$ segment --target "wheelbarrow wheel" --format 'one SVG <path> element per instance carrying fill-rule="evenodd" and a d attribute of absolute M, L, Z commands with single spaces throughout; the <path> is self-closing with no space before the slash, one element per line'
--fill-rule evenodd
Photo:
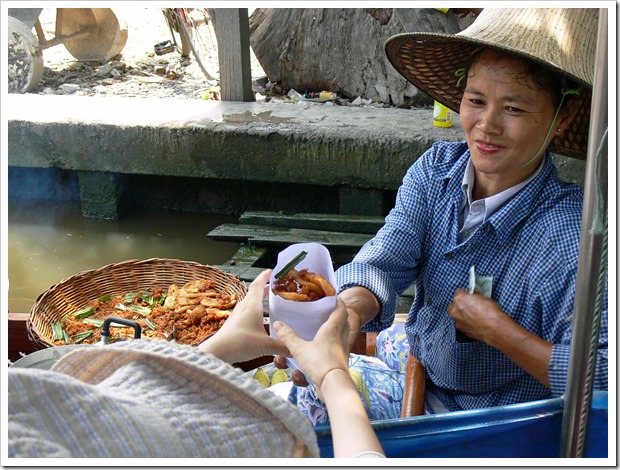
<path fill-rule="evenodd" d="M 44 63 L 41 48 L 38 39 L 33 33 L 31 28 L 17 18 L 9 16 L 8 21 L 8 93 L 25 93 L 34 89 L 38 84 L 42 77 L 44 69 Z"/>
<path fill-rule="evenodd" d="M 90 35 L 63 42 L 65 47 L 72 56 L 81 61 L 91 61 L 106 62 L 121 53 L 126 44 L 128 35 L 127 26 L 113 13 L 112 9 L 104 8 L 65 8 L 59 16 L 62 35 L 67 35 L 88 29 L 92 31 Z"/>

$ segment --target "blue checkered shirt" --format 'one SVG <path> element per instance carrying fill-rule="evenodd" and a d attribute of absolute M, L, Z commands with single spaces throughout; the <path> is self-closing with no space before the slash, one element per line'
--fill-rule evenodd
<path fill-rule="evenodd" d="M 583 191 L 578 185 L 561 182 L 549 154 L 545 156 L 540 173 L 482 224 L 470 238 L 458 244 L 458 216 L 465 199 L 461 186 L 466 165 L 470 155 L 466 143 L 438 142 L 413 164 L 407 173 L 398 192 L 395 206 L 374 238 L 364 245 L 352 261 L 336 272 L 339 292 L 351 286 L 362 286 L 373 292 L 381 303 L 380 314 L 364 327 L 364 331 L 380 331 L 392 325 L 398 296 L 414 282 L 416 295 L 405 326 L 412 354 L 422 362 L 427 372 L 427 389 L 439 397 L 449 410 L 481 408 L 542 399 L 563 394 L 566 385 L 583 200 Z M 455 324 L 446 311 L 457 288 L 468 289 L 469 269 L 474 265 L 478 276 L 493 276 L 492 297 L 511 318 L 526 329 L 554 345 L 548 371 L 551 385 L 550 390 L 519 367 L 500 351 L 480 341 L 458 342 L 455 338 Z M 595 379 L 595 389 L 607 390 L 607 288 L 605 288 Z"/>

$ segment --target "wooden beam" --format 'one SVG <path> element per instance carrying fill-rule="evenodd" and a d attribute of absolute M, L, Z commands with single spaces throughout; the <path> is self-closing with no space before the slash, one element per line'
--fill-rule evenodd
<path fill-rule="evenodd" d="M 223 9 L 210 9 L 212 16 L 218 44 L 218 52 L 220 76 L 221 97 L 222 101 L 255 101 L 251 85 L 251 70 L 248 8 L 234 9 Z"/>
<path fill-rule="evenodd" d="M 287 214 L 279 212 L 257 211 L 247 211 L 242 214 L 238 221 L 241 224 L 252 225 L 262 225 L 276 227 L 283 227 L 316 230 L 357 233 L 370 234 L 374 235 L 384 224 L 385 218 L 383 217 L 352 215 L 305 213 L 301 213 Z"/>
<path fill-rule="evenodd" d="M 312 242 L 321 243 L 328 247 L 350 248 L 357 249 L 373 237 L 368 234 L 338 232 L 318 230 L 311 230 L 257 225 L 235 224 L 222 224 L 208 233 L 208 237 L 215 240 L 238 242 L 270 247 L 284 247 L 293 243 Z"/>

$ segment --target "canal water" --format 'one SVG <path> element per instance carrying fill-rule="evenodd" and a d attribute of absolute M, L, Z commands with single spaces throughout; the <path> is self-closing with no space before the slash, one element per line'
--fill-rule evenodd
<path fill-rule="evenodd" d="M 58 282 L 81 271 L 99 268 L 108 264 L 133 259 L 164 258 L 178 259 L 214 265 L 223 263 L 235 253 L 238 247 L 235 243 L 213 241 L 206 236 L 210 230 L 223 223 L 235 222 L 237 218 L 207 214 L 167 211 L 143 211 L 131 214 L 120 220 L 106 220 L 83 218 L 79 204 L 8 201 L 8 272 L 9 282 L 8 303 L 9 313 L 28 313 L 39 294 Z"/>

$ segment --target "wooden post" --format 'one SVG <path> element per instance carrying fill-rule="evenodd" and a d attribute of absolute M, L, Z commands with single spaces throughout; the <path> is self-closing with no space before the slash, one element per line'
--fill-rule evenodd
<path fill-rule="evenodd" d="M 218 46 L 221 94 L 222 101 L 254 101 L 254 96 L 251 85 L 251 73 L 249 27 L 248 8 L 239 9 L 210 9 L 213 18 Z"/>

